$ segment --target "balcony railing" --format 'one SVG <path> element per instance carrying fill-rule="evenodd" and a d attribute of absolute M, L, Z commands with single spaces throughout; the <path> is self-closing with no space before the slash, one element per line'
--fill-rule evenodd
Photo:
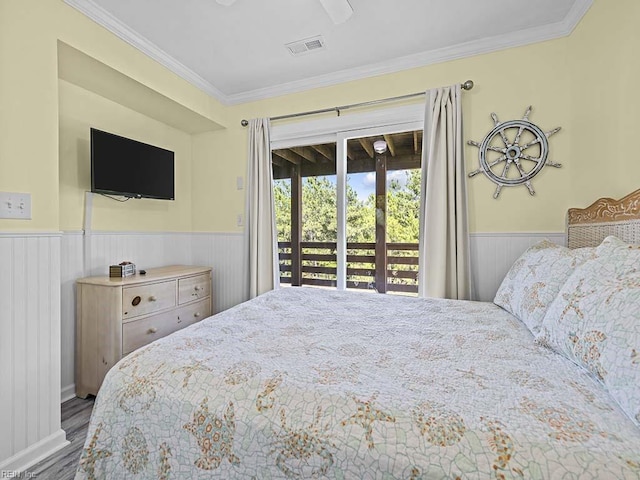
<path fill-rule="evenodd" d="M 375 254 L 375 243 L 347 243 L 347 288 L 366 289 L 373 289 L 379 291 L 411 293 L 415 295 L 418 291 L 418 243 L 387 243 L 386 285 L 382 286 L 376 285 Z M 301 242 L 301 262 L 302 284 L 316 286 L 335 287 L 337 280 L 337 257 L 336 250 L 337 246 L 335 242 Z M 291 283 L 292 259 L 291 242 L 279 242 L 280 283 Z"/>

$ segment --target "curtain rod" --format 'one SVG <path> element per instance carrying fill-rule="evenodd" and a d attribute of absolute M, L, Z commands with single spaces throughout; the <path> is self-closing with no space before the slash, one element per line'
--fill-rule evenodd
<path fill-rule="evenodd" d="M 272 121 L 325 113 L 336 112 L 339 117 L 341 110 L 346 110 L 352 108 L 376 105 L 377 104 L 407 99 L 423 95 L 427 92 L 420 92 L 416 93 L 382 99 L 346 105 L 310 111 L 271 117 L 269 118 Z M 468 91 L 472 89 L 474 85 L 473 80 L 468 80 L 461 84 L 461 88 Z M 244 119 L 240 123 L 244 127 L 248 126 L 248 120 Z"/>

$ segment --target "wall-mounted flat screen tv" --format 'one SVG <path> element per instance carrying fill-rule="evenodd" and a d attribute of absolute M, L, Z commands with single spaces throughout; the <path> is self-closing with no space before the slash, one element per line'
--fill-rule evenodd
<path fill-rule="evenodd" d="M 174 152 L 113 134 L 91 128 L 91 191 L 95 193 L 118 195 L 135 198 L 146 198 L 175 200 L 175 193 Z"/>

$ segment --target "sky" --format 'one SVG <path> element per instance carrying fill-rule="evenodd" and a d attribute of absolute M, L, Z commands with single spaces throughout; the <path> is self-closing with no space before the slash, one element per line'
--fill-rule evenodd
<path fill-rule="evenodd" d="M 370 194 L 375 193 L 375 172 L 369 172 L 365 173 L 355 173 L 348 174 L 348 183 L 357 192 L 359 200 L 365 200 Z M 387 185 L 388 187 L 392 179 L 398 180 L 402 186 L 406 185 L 407 177 L 405 170 L 399 170 L 397 171 L 392 171 L 387 173 Z M 334 177 L 330 180 L 334 181 Z"/>

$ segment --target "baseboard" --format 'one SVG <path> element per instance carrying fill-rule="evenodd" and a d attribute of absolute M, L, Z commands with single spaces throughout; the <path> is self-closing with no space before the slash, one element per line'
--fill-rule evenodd
<path fill-rule="evenodd" d="M 15 472 L 22 472 L 61 449 L 70 444 L 66 439 L 66 433 L 61 429 L 53 434 L 30 446 L 0 463 L 0 475 L 4 472 L 9 472 L 12 474 Z M 23 478 L 16 475 L 16 478 Z"/>
<path fill-rule="evenodd" d="M 63 403 L 76 397 L 75 388 L 75 384 L 71 384 L 61 389 L 61 403 Z"/>

